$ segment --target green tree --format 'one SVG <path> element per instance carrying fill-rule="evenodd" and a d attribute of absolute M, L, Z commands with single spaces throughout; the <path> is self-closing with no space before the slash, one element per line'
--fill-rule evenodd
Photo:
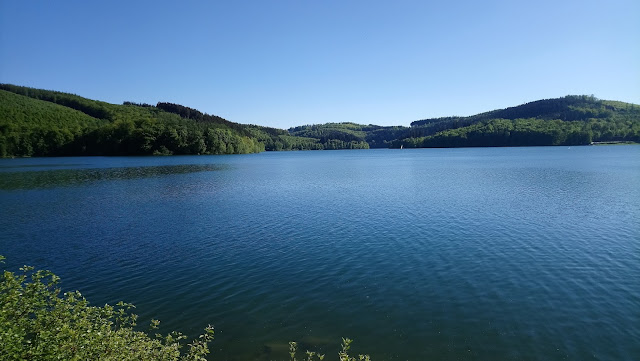
<path fill-rule="evenodd" d="M 78 292 L 61 293 L 58 284 L 59 278 L 49 271 L 33 271 L 32 267 L 21 267 L 21 274 L 4 271 L 0 284 L 0 359 L 5 360 L 203 360 L 209 352 L 208 345 L 213 339 L 213 328 L 209 325 L 204 333 L 190 343 L 187 352 L 181 352 L 186 337 L 180 333 L 174 332 L 164 336 L 157 334 L 153 337 L 143 332 L 134 330 L 137 316 L 129 312 L 133 305 L 121 302 L 114 306 L 95 307 L 89 305 L 88 301 Z M 157 328 L 159 321 L 153 319 L 151 329 Z"/>

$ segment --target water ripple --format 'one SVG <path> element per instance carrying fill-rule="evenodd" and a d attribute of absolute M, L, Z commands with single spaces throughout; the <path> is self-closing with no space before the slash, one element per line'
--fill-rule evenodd
<path fill-rule="evenodd" d="M 149 158 L 150 169 L 138 169 L 147 159 L 122 160 L 130 166 L 121 167 L 75 159 L 70 169 L 24 171 L 43 181 L 17 180 L 26 184 L 1 188 L 0 204 L 6 216 L 0 218 L 0 247 L 10 263 L 28 263 L 53 270 L 62 277 L 64 287 L 77 288 L 97 304 L 122 300 L 135 303 L 143 321 L 160 317 L 163 330 L 178 329 L 194 336 L 210 322 L 217 327 L 213 358 L 255 360 L 286 359 L 287 341 L 296 340 L 306 347 L 335 355 L 340 337 L 354 337 L 356 352 L 367 352 L 379 360 L 525 359 L 538 360 L 583 359 L 634 360 L 639 353 L 640 265 L 640 166 L 639 147 L 584 147 L 568 153 L 559 148 L 542 148 L 296 153 L 269 153 L 244 157 L 196 158 Z M 43 179 L 52 177 L 54 186 L 46 186 Z M 14 170 L 4 167 L 0 179 Z"/>

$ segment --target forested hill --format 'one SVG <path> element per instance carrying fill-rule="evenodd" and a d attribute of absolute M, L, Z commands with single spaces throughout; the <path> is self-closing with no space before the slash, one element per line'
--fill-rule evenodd
<path fill-rule="evenodd" d="M 221 118 L 208 123 L 191 120 L 153 106 L 132 104 L 118 105 L 97 101 L 66 93 L 1 84 L 0 89 L 0 156 L 119 155 L 170 154 L 225 154 L 258 152 L 264 150 L 264 145 L 247 133 L 233 127 Z"/>
<path fill-rule="evenodd" d="M 563 98 L 540 100 L 513 107 L 491 111 L 468 117 L 452 117 L 425 119 L 413 122 L 410 127 L 385 127 L 373 125 L 361 125 L 353 123 L 332 123 L 294 127 L 289 129 L 290 134 L 318 139 L 327 149 L 344 148 L 352 148 L 447 147 L 562 145 L 583 145 L 595 142 L 640 142 L 640 106 L 628 103 L 599 100 L 592 96 L 567 96 Z"/>
<path fill-rule="evenodd" d="M 392 147 L 452 147 L 475 146 L 517 146 L 540 145 L 579 145 L 594 142 L 606 142 L 617 141 L 640 142 L 640 105 L 613 101 L 600 100 L 592 96 L 567 96 L 562 98 L 540 100 L 509 108 L 491 111 L 468 117 L 451 117 L 427 119 L 413 122 L 408 136 L 393 142 Z"/>
<path fill-rule="evenodd" d="M 289 134 L 296 136 L 305 137 L 317 139 L 323 145 L 325 149 L 356 149 L 379 148 L 388 148 L 394 140 L 405 137 L 409 134 L 407 127 L 395 126 L 362 125 L 348 122 L 342 123 L 330 123 L 315 125 L 307 125 L 289 128 Z"/>
<path fill-rule="evenodd" d="M 126 102 L 120 105 L 93 100 L 71 94 L 0 83 L 0 156 L 134 155 L 171 154 L 234 154 L 276 150 L 356 149 L 402 147 L 522 146 L 531 145 L 575 145 L 614 141 L 640 142 L 640 106 L 634 104 L 600 100 L 590 96 L 569 96 L 557 99 L 542 100 L 467 117 L 454 117 L 427 119 L 413 122 L 410 127 L 394 126 L 362 125 L 354 123 L 333 123 L 300 126 L 285 130 L 253 125 L 240 124 L 178 104 L 160 102 L 155 105 Z"/>
<path fill-rule="evenodd" d="M 217 116 L 206 114 L 181 105 L 161 102 L 156 105 L 142 104 L 127 101 L 120 105 L 93 100 L 67 93 L 25 87 L 0 83 L 0 157 L 21 156 L 115 155 L 190 154 L 233 154 L 259 152 L 266 150 L 324 149 L 317 139 L 291 136 L 286 130 L 234 123 Z"/>

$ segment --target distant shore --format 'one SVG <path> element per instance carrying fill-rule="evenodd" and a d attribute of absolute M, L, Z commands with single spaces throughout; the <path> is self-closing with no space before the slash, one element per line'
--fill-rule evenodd
<path fill-rule="evenodd" d="M 597 142 L 591 142 L 590 145 L 625 145 L 640 144 L 640 143 L 635 142 L 631 141 L 601 141 Z"/>

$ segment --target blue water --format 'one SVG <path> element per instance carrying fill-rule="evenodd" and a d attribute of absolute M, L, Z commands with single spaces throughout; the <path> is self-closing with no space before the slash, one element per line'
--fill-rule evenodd
<path fill-rule="evenodd" d="M 6 268 L 16 270 L 22 263 L 52 270 L 62 278 L 62 288 L 79 290 L 96 306 L 121 300 L 134 303 L 142 324 L 159 317 L 163 331 L 176 329 L 194 336 L 210 323 L 216 327 L 216 338 L 211 347 L 213 360 L 286 360 L 287 341 L 298 341 L 303 347 L 327 353 L 327 359 L 335 359 L 341 337 L 351 337 L 355 353 L 368 353 L 377 360 L 640 360 L 640 146 L 598 146 L 594 147 L 555 147 L 283 152 L 231 156 L 0 159 L 0 254 L 7 256 Z"/>

